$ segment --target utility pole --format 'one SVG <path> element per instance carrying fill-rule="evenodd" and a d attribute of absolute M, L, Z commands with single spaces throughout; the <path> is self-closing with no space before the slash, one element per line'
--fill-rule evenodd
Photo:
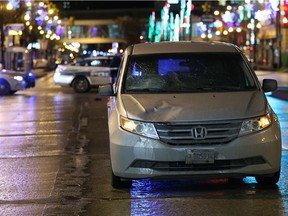
<path fill-rule="evenodd" d="M 4 57 L 5 51 L 4 42 L 5 38 L 4 27 L 4 16 L 3 11 L 4 13 L 3 7 L 3 3 L 0 3 L 0 11 L 1 15 L 0 20 L 0 30 L 1 38 L 0 42 L 1 48 L 1 60 L 2 68 L 5 68 L 5 55 Z"/>
<path fill-rule="evenodd" d="M 279 9 L 276 14 L 276 23 L 275 21 L 276 29 L 276 37 L 278 52 L 278 64 L 277 66 L 279 70 L 282 66 L 282 42 L 281 44 L 282 38 L 281 28 L 280 17 L 280 0 L 279 3 L 278 7 Z"/>

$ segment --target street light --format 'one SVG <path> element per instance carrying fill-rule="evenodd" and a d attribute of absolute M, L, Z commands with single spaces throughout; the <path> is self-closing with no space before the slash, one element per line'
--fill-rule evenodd
<path fill-rule="evenodd" d="M 4 43 L 5 39 L 4 24 L 5 24 L 4 19 L 5 19 L 4 12 L 5 10 L 9 11 L 13 9 L 13 5 L 11 3 L 7 3 L 6 6 L 2 1 L 0 4 L 0 11 L 1 15 L 0 24 L 1 42 L 0 47 L 1 45 L 1 59 L 2 67 L 5 68 L 5 48 Z"/>
<path fill-rule="evenodd" d="M 8 4 L 7 2 L 6 9 L 9 10 L 13 10 L 13 5 L 9 2 Z"/>

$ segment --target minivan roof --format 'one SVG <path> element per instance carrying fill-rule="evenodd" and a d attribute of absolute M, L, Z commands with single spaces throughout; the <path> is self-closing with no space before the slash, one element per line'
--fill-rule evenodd
<path fill-rule="evenodd" d="M 238 50 L 236 46 L 232 44 L 223 42 L 207 42 L 201 41 L 183 41 L 179 42 L 164 42 L 150 43 L 146 43 L 134 44 L 132 50 L 132 55 L 148 54 L 161 53 L 177 53 L 190 52 L 188 53 L 199 52 L 238 52 Z"/>

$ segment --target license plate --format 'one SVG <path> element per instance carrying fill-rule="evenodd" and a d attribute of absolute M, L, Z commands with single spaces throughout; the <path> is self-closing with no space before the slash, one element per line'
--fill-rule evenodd
<path fill-rule="evenodd" d="M 213 164 L 215 159 L 215 154 L 213 150 L 187 150 L 187 153 L 185 163 L 188 164 Z"/>

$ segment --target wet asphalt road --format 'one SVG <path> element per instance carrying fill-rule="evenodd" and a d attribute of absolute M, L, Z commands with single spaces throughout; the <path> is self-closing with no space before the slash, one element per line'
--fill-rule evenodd
<path fill-rule="evenodd" d="M 288 174 L 287 170 L 288 128 L 288 102 L 267 96 L 272 106 L 279 116 L 282 128 L 283 146 L 283 154 L 281 178 L 277 186 L 273 187 L 258 186 L 254 178 L 247 178 L 242 182 L 231 183 L 227 179 L 197 180 L 183 180 L 175 181 L 169 180 L 157 181 L 141 180 L 133 181 L 132 189 L 115 190 L 110 185 L 110 168 L 108 142 L 106 106 L 106 99 L 99 97 L 96 91 L 86 94 L 75 94 L 72 90 L 55 86 L 50 74 L 37 80 L 37 88 L 18 92 L 12 96 L 0 97 L 0 164 L 0 215 L 10 216 L 73 215 L 122 216 L 127 215 L 156 216 L 189 215 L 257 215 L 266 216 L 288 215 Z"/>

